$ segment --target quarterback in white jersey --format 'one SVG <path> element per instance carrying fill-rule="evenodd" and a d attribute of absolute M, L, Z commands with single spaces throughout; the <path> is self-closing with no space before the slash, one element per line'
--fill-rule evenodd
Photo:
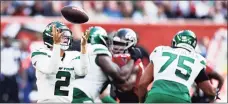
<path fill-rule="evenodd" d="M 112 61 L 111 53 L 109 51 L 107 47 L 108 43 L 108 36 L 105 30 L 101 27 L 96 26 L 94 27 L 89 28 L 89 36 L 88 43 L 90 43 L 87 48 L 88 50 L 89 63 L 89 67 L 87 75 L 84 78 L 73 81 L 74 87 L 73 99 L 72 103 L 78 103 L 93 102 L 107 86 L 109 84 L 109 80 L 115 84 L 116 83 L 125 83 L 127 79 L 128 79 L 130 75 L 134 65 L 134 61 L 133 59 L 128 62 L 125 66 L 121 67 L 121 68 L 113 62 Z M 135 57 L 138 58 L 140 57 Z"/>
<path fill-rule="evenodd" d="M 200 54 L 195 52 L 196 42 L 196 36 L 192 31 L 188 30 L 184 30 L 177 33 L 174 38 L 172 43 L 172 47 L 166 46 L 160 46 L 156 47 L 152 53 L 151 52 L 150 59 L 151 63 L 147 67 L 145 73 L 140 80 L 140 84 L 139 93 L 140 101 L 143 102 L 143 98 L 147 90 L 147 86 L 154 80 L 151 90 L 149 91 L 145 100 L 145 103 L 187 103 L 191 102 L 190 94 L 189 93 L 191 86 L 194 82 L 206 93 L 213 96 L 216 96 L 216 89 L 212 87 L 212 86 L 205 72 L 206 62 L 204 58 Z"/>
<path fill-rule="evenodd" d="M 66 102 L 70 103 L 72 99 L 72 87 L 70 86 L 73 80 L 83 77 L 87 74 L 88 60 L 85 46 L 82 46 L 81 53 L 77 51 L 66 51 L 69 47 L 71 43 L 72 39 L 72 34 L 68 27 L 67 26 L 60 22 L 53 22 L 49 24 L 48 25 L 43 33 L 43 38 L 44 44 L 48 47 L 35 50 L 32 54 L 31 56 L 33 65 L 36 69 L 36 74 L 37 82 L 36 82 L 38 90 L 38 103 L 52 102 Z M 86 41 L 84 36 L 82 40 L 82 45 L 86 45 Z"/>

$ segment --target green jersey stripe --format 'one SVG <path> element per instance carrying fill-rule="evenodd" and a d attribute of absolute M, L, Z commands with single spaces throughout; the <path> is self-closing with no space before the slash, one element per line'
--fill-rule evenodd
<path fill-rule="evenodd" d="M 46 53 L 42 52 L 33 52 L 31 57 L 33 57 L 37 55 L 47 55 L 48 57 L 52 57 Z"/>
<path fill-rule="evenodd" d="M 202 60 L 200 63 L 206 66 L 206 62 Z"/>
<path fill-rule="evenodd" d="M 77 58 L 71 59 L 73 60 L 80 59 L 80 56 L 75 57 Z"/>
<path fill-rule="evenodd" d="M 94 51 L 94 52 L 101 51 L 109 51 L 106 49 L 100 48 L 96 48 Z"/>

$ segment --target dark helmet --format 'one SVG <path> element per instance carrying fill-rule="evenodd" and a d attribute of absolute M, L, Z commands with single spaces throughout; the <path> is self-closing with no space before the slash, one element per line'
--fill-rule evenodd
<path fill-rule="evenodd" d="M 115 54 L 119 53 L 123 53 L 127 51 L 125 50 L 129 50 L 127 49 L 129 48 L 136 45 L 137 43 L 137 36 L 135 32 L 131 29 L 127 28 L 122 28 L 120 29 L 114 34 L 112 38 L 112 43 L 111 41 L 112 45 L 111 44 L 110 49 L 113 51 L 111 52 Z"/>

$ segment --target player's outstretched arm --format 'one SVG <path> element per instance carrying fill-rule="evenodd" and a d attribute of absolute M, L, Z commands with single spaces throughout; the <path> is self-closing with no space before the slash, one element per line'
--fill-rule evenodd
<path fill-rule="evenodd" d="M 85 76 L 87 74 L 89 65 L 88 59 L 87 48 L 87 42 L 89 35 L 88 31 L 87 31 L 82 35 L 81 44 L 81 50 L 80 59 L 76 59 L 75 62 L 74 66 L 75 64 L 75 74 L 79 76 Z M 76 61 L 80 60 L 80 64 L 78 64 L 78 62 Z M 79 67 L 79 69 L 76 68 L 77 67 Z"/>
<path fill-rule="evenodd" d="M 113 62 L 111 57 L 105 54 L 99 54 L 98 56 L 97 54 L 96 61 L 97 65 L 99 65 L 101 67 L 102 71 L 103 71 L 110 77 L 112 78 L 110 79 L 116 83 L 120 83 L 118 84 L 124 83 L 125 83 L 125 82 L 128 78 L 130 74 L 132 71 L 134 65 L 134 61 L 132 60 L 131 60 L 124 66 L 120 68 L 118 65 Z"/>
<path fill-rule="evenodd" d="M 52 55 L 51 56 L 49 55 L 45 52 L 41 51 L 37 51 L 33 52 L 31 57 L 32 59 L 32 63 L 35 68 L 43 73 L 47 74 L 51 74 L 52 73 L 56 71 L 54 70 L 58 70 L 58 67 L 59 61 L 56 60 L 60 60 L 60 47 L 59 42 L 60 44 L 60 39 L 61 33 L 57 30 L 55 26 L 52 27 L 53 33 L 52 31 L 53 36 L 53 40 L 54 42 L 52 51 Z"/>
<path fill-rule="evenodd" d="M 51 73 L 57 73 L 58 67 L 59 69 L 59 65 L 61 58 L 60 56 L 61 52 L 60 44 L 61 38 L 61 34 L 62 36 L 61 30 L 57 29 L 55 25 L 52 26 L 53 43 L 52 55 L 50 59 L 49 66 L 48 64 L 48 69 L 51 70 Z"/>
<path fill-rule="evenodd" d="M 148 85 L 152 82 L 154 77 L 153 76 L 154 71 L 153 70 L 154 66 L 153 63 L 149 63 L 146 68 L 145 71 L 141 77 L 139 82 L 138 93 L 139 100 L 142 104 L 145 98 L 146 92 L 147 94 L 147 89 Z"/>
<path fill-rule="evenodd" d="M 86 54 L 87 52 L 87 42 L 89 35 L 89 31 L 87 29 L 82 36 L 81 41 L 81 52 L 82 54 Z"/>

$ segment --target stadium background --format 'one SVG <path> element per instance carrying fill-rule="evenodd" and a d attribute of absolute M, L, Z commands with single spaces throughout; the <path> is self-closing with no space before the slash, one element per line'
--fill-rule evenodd
<path fill-rule="evenodd" d="M 31 102 L 36 100 L 36 89 L 34 71 L 35 70 L 32 66 L 30 60 L 30 54 L 33 49 L 40 47 L 42 47 L 42 33 L 48 23 L 54 21 L 60 21 L 67 24 L 73 32 L 75 40 L 79 39 L 83 31 L 89 27 L 98 25 L 106 29 L 108 33 L 110 33 L 120 28 L 126 27 L 135 30 L 139 37 L 139 44 L 145 48 L 150 54 L 156 46 L 163 45 L 170 45 L 171 40 L 176 32 L 183 29 L 189 29 L 196 33 L 198 40 L 198 46 L 197 50 L 205 57 L 212 68 L 223 76 L 225 80 L 220 96 L 222 98 L 216 102 L 227 102 L 227 1 L 204 1 L 206 0 L 198 1 L 157 1 L 123 1 L 119 2 L 115 1 L 82 1 L 84 2 L 78 1 L 1 1 L 1 50 L 4 45 L 2 37 L 7 36 L 12 37 L 12 47 L 18 48 L 20 52 L 20 62 L 22 66 L 18 69 L 18 73 L 16 73 L 19 92 L 19 96 L 20 102 Z M 64 5 L 73 5 L 84 8 L 84 9 L 88 14 L 90 18 L 89 22 L 81 25 L 70 23 L 61 17 L 60 10 Z M 5 59 L 1 59 L 1 61 Z"/>

